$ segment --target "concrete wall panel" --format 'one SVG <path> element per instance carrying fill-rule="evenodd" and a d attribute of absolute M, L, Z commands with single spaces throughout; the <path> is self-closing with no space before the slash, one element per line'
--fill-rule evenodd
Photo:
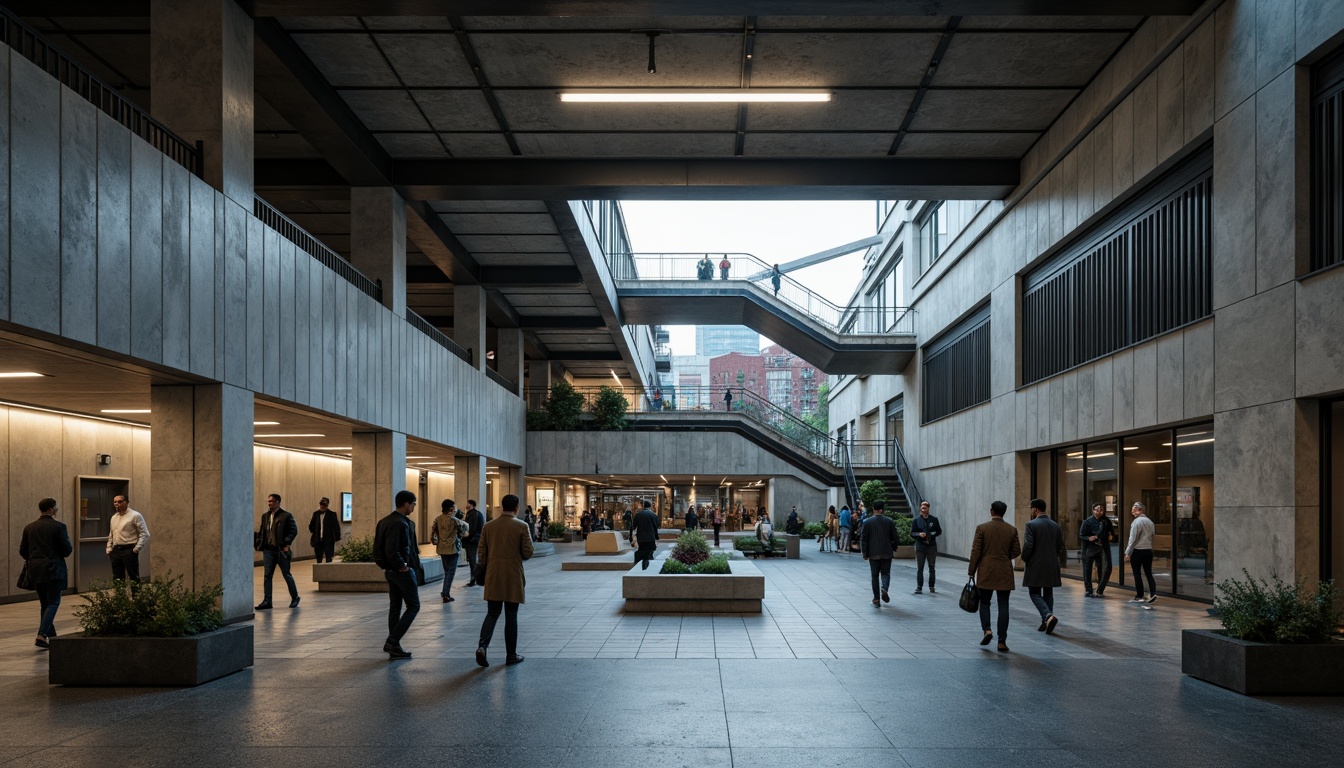
<path fill-rule="evenodd" d="M 1212 240 L 1213 252 L 1213 305 L 1215 310 L 1254 295 L 1256 274 L 1255 231 L 1256 212 L 1255 153 L 1246 150 L 1254 145 L 1256 132 L 1255 101 L 1251 98 L 1215 124 L 1214 134 L 1214 176 L 1216 184 L 1217 203 L 1213 207 Z"/>
<path fill-rule="evenodd" d="M 163 272 L 162 242 L 163 238 L 163 155 L 137 136 L 131 139 L 131 292 L 121 300 L 129 302 L 131 317 L 131 353 L 136 357 L 156 362 L 162 360 Z"/>
<path fill-rule="evenodd" d="M 186 169 L 173 162 L 164 162 L 163 167 L 163 194 L 161 215 L 162 229 L 162 272 L 161 291 L 163 310 L 162 337 L 162 359 L 165 365 L 182 370 L 190 369 L 191 333 L 191 257 L 190 174 Z"/>
<path fill-rule="evenodd" d="M 61 104 L 60 88 L 56 81 L 21 56 L 11 59 L 10 83 L 13 108 L 9 115 L 9 174 L 12 187 L 19 193 L 10 197 L 10 288 L 12 300 L 10 315 L 14 322 L 51 333 L 59 333 L 61 318 L 60 279 L 60 221 L 55 214 L 61 207 L 59 173 L 52 172 L 59 161 L 61 144 L 59 125 Z"/>
<path fill-rule="evenodd" d="M 61 105 L 60 223 L 61 231 L 59 283 L 61 295 L 60 327 L 63 337 L 93 345 L 97 340 L 97 207 L 90 202 L 97 200 L 97 184 L 98 114 L 95 107 L 68 89 L 61 88 Z"/>
<path fill-rule="evenodd" d="M 1285 285 L 1218 311 L 1215 335 L 1215 408 L 1219 411 L 1238 409 L 1257 404 L 1293 398 L 1295 291 L 1293 285 Z"/>
<path fill-rule="evenodd" d="M 97 342 L 100 347 L 127 354 L 130 348 L 130 258 L 130 134 L 119 124 L 100 111 L 98 115 L 98 246 L 97 314 L 98 322 Z"/>
<path fill-rule="evenodd" d="M 216 221 L 215 192 L 203 181 L 193 176 L 190 180 L 190 308 L 190 370 L 206 376 L 214 372 L 215 353 L 214 346 L 214 303 L 217 253 L 216 244 L 216 229 L 222 226 L 225 231 L 225 248 L 229 249 L 231 232 L 242 232 L 243 221 L 240 210 L 226 211 L 225 221 Z"/>

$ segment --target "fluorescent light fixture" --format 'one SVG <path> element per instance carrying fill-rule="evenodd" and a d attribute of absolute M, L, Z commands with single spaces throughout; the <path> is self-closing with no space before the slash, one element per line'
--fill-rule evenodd
<path fill-rule="evenodd" d="M 667 478 L 663 475 L 660 474 L 660 478 L 662 479 L 665 484 L 668 483 Z"/>
<path fill-rule="evenodd" d="M 737 89 L 629 89 L 595 90 L 579 89 L 558 92 L 561 101 L 571 103 L 814 103 L 822 103 L 831 101 L 831 95 L 828 91 L 810 90 Z"/>
<path fill-rule="evenodd" d="M 29 371 L 14 371 L 12 372 L 0 372 L 0 378 L 34 378 L 47 376 L 45 374 Z"/>
<path fill-rule="evenodd" d="M 326 436 L 321 433 L 275 433 L 273 434 L 257 434 L 253 437 L 260 438 L 320 438 Z"/>
<path fill-rule="evenodd" d="M 347 451 L 352 450 L 352 447 L 348 446 L 341 447 L 335 446 L 326 446 L 322 447 L 313 447 L 309 450 L 341 451 Z"/>
<path fill-rule="evenodd" d="M 146 414 L 151 413 L 151 409 L 103 409 L 99 412 L 107 414 Z"/>
<path fill-rule="evenodd" d="M 279 422 L 273 421 L 254 421 L 254 426 L 275 426 L 279 425 Z"/>
<path fill-rule="evenodd" d="M 1170 463 L 1171 459 L 1163 459 L 1161 460 L 1157 460 L 1135 461 L 1135 464 L 1157 464 Z"/>
<path fill-rule="evenodd" d="M 407 460 L 424 459 L 428 459 L 433 457 L 430 456 L 407 456 L 406 458 Z M 447 463 L 445 462 L 437 462 L 440 463 Z"/>

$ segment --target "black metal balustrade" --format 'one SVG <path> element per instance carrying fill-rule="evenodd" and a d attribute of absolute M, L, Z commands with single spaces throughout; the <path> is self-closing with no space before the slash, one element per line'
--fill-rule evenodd
<path fill-rule="evenodd" d="M 254 197 L 254 215 L 267 226 L 277 231 L 278 233 L 376 301 L 382 302 L 382 291 L 380 283 L 370 279 L 343 258 L 305 230 L 259 197 Z"/>
<path fill-rule="evenodd" d="M 420 331 L 464 361 L 471 363 L 472 359 L 471 353 L 462 347 L 420 315 L 408 308 L 405 313 L 405 318 L 408 323 Z"/>
<path fill-rule="evenodd" d="M 191 143 L 181 138 L 119 93 L 117 89 L 95 76 L 58 48 L 37 31 L 4 8 L 0 6 L 0 38 L 15 51 L 151 145 L 198 177 L 203 174 L 203 154 L 200 142 Z"/>

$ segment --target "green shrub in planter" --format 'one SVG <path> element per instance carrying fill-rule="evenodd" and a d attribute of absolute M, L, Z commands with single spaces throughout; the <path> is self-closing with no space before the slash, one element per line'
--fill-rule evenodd
<path fill-rule="evenodd" d="M 722 553 L 718 553 L 697 564 L 691 568 L 691 572 L 695 574 L 712 574 L 717 575 L 730 574 L 730 568 L 727 555 Z"/>
<path fill-rule="evenodd" d="M 542 431 L 551 429 L 551 419 L 549 414 L 544 411 L 537 411 L 529 410 L 526 415 L 526 429 L 530 431 Z"/>
<path fill-rule="evenodd" d="M 335 553 L 344 563 L 365 563 L 374 562 L 373 549 L 374 545 L 372 536 L 359 537 L 361 538 L 347 537 Z"/>
<path fill-rule="evenodd" d="M 813 539 L 824 536 L 827 531 L 825 524 L 820 522 L 812 522 L 804 524 L 800 537 L 804 539 Z"/>
<path fill-rule="evenodd" d="M 175 637 L 198 634 L 219 628 L 222 624 L 222 615 L 217 604 L 224 591 L 221 585 L 212 585 L 196 589 L 184 587 L 181 577 L 167 576 L 126 588 L 125 582 L 94 582 L 93 591 L 82 594 L 84 605 L 78 607 L 75 613 L 86 636 L 130 636 Z"/>
<path fill-rule="evenodd" d="M 694 566 L 707 560 L 710 556 L 710 551 L 708 543 L 703 534 L 699 530 L 684 531 L 678 538 L 677 542 L 669 556 L 668 560 L 676 560 L 688 566 Z"/>
<path fill-rule="evenodd" d="M 567 531 L 566 525 L 562 522 L 552 522 L 547 525 L 546 532 L 547 537 L 551 539 L 556 539 L 563 538 Z"/>
<path fill-rule="evenodd" d="M 915 543 L 911 532 L 912 518 L 901 515 L 894 518 L 894 522 L 898 537 L 898 544 L 901 546 L 911 546 Z"/>
<path fill-rule="evenodd" d="M 1320 581 L 1313 593 L 1308 590 L 1305 580 L 1287 583 L 1274 575 L 1272 581 L 1256 580 L 1243 568 L 1247 580 L 1228 579 L 1218 582 L 1214 607 L 1229 637 L 1254 642 L 1283 644 L 1327 642 L 1342 619 L 1337 592 L 1332 581 Z"/>
<path fill-rule="evenodd" d="M 679 561 L 669 557 L 664 563 L 659 573 L 664 574 L 686 575 L 692 573 L 692 568 Z"/>
<path fill-rule="evenodd" d="M 591 408 L 597 428 L 603 430 L 621 430 L 626 428 L 628 422 L 626 416 L 629 405 L 628 401 L 620 391 L 610 386 L 602 386 Z"/>
<path fill-rule="evenodd" d="M 549 418 L 550 429 L 561 430 L 573 430 L 578 429 L 582 418 L 583 406 L 583 395 L 575 390 L 568 382 L 561 381 L 552 385 L 544 407 L 546 413 Z"/>
<path fill-rule="evenodd" d="M 738 536 L 733 539 L 734 549 L 738 551 L 761 551 L 763 547 L 762 543 L 753 536 Z"/>
<path fill-rule="evenodd" d="M 865 508 L 870 512 L 872 511 L 876 502 L 881 501 L 885 502 L 887 498 L 887 493 L 885 484 L 879 480 L 870 480 L 865 482 L 860 486 L 859 491 L 860 498 L 864 504 Z"/>

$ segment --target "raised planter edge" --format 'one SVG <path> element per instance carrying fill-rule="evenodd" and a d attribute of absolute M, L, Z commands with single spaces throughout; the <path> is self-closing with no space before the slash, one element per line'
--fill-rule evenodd
<path fill-rule="evenodd" d="M 254 663 L 254 628 L 252 624 L 235 624 L 200 634 L 181 637 L 91 637 L 72 635 L 50 638 L 49 683 L 73 686 L 196 686 L 245 669 Z"/>
<path fill-rule="evenodd" d="M 1228 637 L 1223 630 L 1182 630 L 1181 670 L 1184 674 L 1247 695 L 1344 695 L 1344 642 L 1336 641 L 1311 644 L 1272 644 L 1252 642 Z"/>

